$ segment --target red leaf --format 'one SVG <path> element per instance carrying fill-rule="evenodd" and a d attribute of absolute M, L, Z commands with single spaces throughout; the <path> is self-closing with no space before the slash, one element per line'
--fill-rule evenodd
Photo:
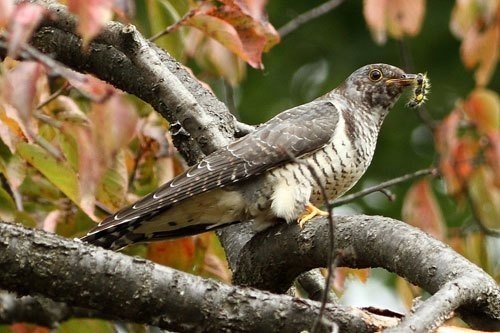
<path fill-rule="evenodd" d="M 437 129 L 435 134 L 436 146 L 437 151 L 440 153 L 440 159 L 439 164 L 440 172 L 443 176 L 446 182 L 448 191 L 450 194 L 455 195 L 459 194 L 463 188 L 463 182 L 457 175 L 455 171 L 455 160 L 454 153 L 458 144 L 458 130 L 462 117 L 460 109 L 455 109 L 443 120 Z"/>
<path fill-rule="evenodd" d="M 81 92 L 87 97 L 93 101 L 99 103 L 103 102 L 115 92 L 115 88 L 109 84 L 89 74 L 82 74 L 77 72 L 71 71 L 71 73 L 66 73 L 70 75 L 64 75 L 70 84 Z"/>
<path fill-rule="evenodd" d="M 98 104 L 94 103 L 89 116 L 91 123 L 90 127 L 86 126 L 78 126 L 68 127 L 69 133 L 73 133 L 78 144 L 79 178 L 81 202 L 81 206 L 90 217 L 93 217 L 96 190 L 106 171 L 111 165 L 115 156 L 121 148 L 125 147 L 130 141 L 134 137 L 137 125 L 137 116 L 134 110 L 126 100 L 124 95 L 114 94 L 104 103 Z"/>
<path fill-rule="evenodd" d="M 68 0 L 68 7 L 70 11 L 78 16 L 79 20 L 78 27 L 77 29 L 79 33 L 83 38 L 83 45 L 86 46 L 93 38 L 99 34 L 103 27 L 112 17 L 112 12 L 113 0 L 89 0 L 85 1 L 77 0 Z"/>
<path fill-rule="evenodd" d="M 37 104 L 37 84 L 39 79 L 43 76 L 44 72 L 43 67 L 39 64 L 35 62 L 22 62 L 6 74 L 3 84 L 2 95 L 3 100 L 9 105 L 4 105 L 7 116 L 16 121 L 27 138 L 31 140 L 36 131 L 36 124 L 32 118 L 31 115 Z"/>
<path fill-rule="evenodd" d="M 15 59 L 21 46 L 29 40 L 34 30 L 38 26 L 46 11 L 42 6 L 26 2 L 23 2 L 16 6 L 16 7 L 10 21 L 8 40 L 9 40 L 8 55 Z"/>
<path fill-rule="evenodd" d="M 424 179 L 414 184 L 407 193 L 403 204 L 402 215 L 404 221 L 423 230 L 436 238 L 442 240 L 445 238 L 445 223 L 439 206 L 429 184 L 428 180 Z"/>

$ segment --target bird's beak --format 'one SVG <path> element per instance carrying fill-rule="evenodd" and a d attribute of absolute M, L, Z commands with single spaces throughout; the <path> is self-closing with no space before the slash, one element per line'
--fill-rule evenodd
<path fill-rule="evenodd" d="M 387 86 L 388 85 L 395 84 L 401 87 L 405 87 L 417 84 L 417 75 L 415 74 L 404 74 L 401 78 L 395 79 L 390 79 L 386 81 Z"/>

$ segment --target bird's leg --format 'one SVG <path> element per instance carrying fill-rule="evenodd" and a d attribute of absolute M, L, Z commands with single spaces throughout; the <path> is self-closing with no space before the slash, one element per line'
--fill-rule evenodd
<path fill-rule="evenodd" d="M 305 211 L 301 214 L 297 220 L 298 223 L 301 230 L 308 221 L 316 216 L 329 216 L 328 212 L 324 211 L 321 210 L 310 203 L 305 204 Z"/>

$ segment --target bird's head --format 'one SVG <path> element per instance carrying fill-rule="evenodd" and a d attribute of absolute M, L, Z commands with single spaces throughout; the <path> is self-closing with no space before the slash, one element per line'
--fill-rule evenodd
<path fill-rule="evenodd" d="M 395 103 L 399 98 L 405 87 L 414 86 L 417 84 L 417 75 L 413 74 L 407 74 L 399 68 L 385 64 L 371 64 L 360 68 L 351 74 L 337 90 L 337 92 L 345 96 L 351 101 L 365 105 L 372 111 L 379 111 L 385 114 Z"/>

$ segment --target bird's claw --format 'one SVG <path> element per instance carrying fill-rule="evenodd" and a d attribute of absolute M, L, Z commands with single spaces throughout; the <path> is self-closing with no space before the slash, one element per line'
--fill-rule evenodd
<path fill-rule="evenodd" d="M 309 203 L 305 205 L 305 211 L 301 214 L 297 220 L 297 224 L 298 223 L 300 228 L 303 229 L 305 224 L 306 223 L 310 220 L 316 216 L 329 216 L 328 212 L 324 211 L 321 210 L 310 203 Z"/>

